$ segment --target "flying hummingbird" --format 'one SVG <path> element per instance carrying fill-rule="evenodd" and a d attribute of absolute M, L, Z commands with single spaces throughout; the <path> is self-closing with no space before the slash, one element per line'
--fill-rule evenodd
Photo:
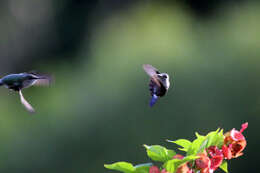
<path fill-rule="evenodd" d="M 0 86 L 2 85 L 9 89 L 19 92 L 21 102 L 24 106 L 29 112 L 34 113 L 35 111 L 34 109 L 23 96 L 22 91 L 22 89 L 30 87 L 34 85 L 49 85 L 51 81 L 51 79 L 49 76 L 45 75 L 40 75 L 33 72 L 31 73 L 30 71 L 29 73 L 25 72 L 23 73 L 15 74 L 11 74 L 7 75 L 0 79 Z"/>
<path fill-rule="evenodd" d="M 169 77 L 170 76 L 166 73 L 160 73 L 156 68 L 149 64 L 144 64 L 143 67 L 144 70 L 150 77 L 149 89 L 152 97 L 150 101 L 150 105 L 151 107 L 155 104 L 159 97 L 161 97 L 165 95 L 170 86 Z"/>

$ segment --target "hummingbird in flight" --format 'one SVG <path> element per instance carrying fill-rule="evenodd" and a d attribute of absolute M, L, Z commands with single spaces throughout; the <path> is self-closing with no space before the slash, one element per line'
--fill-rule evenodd
<path fill-rule="evenodd" d="M 163 97 L 167 92 L 170 86 L 169 75 L 166 73 L 160 73 L 156 68 L 149 64 L 144 64 L 143 67 L 144 70 L 150 77 L 149 89 L 152 97 L 150 101 L 150 105 L 151 107 L 155 104 L 159 97 Z"/>
<path fill-rule="evenodd" d="M 34 113 L 35 111 L 33 107 L 30 104 L 24 97 L 22 93 L 22 89 L 30 87 L 34 85 L 38 85 L 47 86 L 50 84 L 51 80 L 51 79 L 49 76 L 45 75 L 40 75 L 33 72 L 26 72 L 22 73 L 16 74 L 11 74 L 7 75 L 0 79 L 0 86 L 2 86 L 2 85 L 11 90 L 13 90 L 19 92 L 21 102 L 26 109 L 31 113 Z"/>

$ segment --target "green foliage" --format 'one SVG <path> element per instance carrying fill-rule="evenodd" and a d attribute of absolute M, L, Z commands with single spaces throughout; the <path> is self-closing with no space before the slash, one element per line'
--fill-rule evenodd
<path fill-rule="evenodd" d="M 172 159 L 173 156 L 177 154 L 175 152 L 174 150 L 170 150 L 162 146 L 158 145 L 153 145 L 151 146 L 145 145 L 143 146 L 147 149 L 146 150 L 148 157 L 155 161 L 165 162 L 171 159 Z"/>
<path fill-rule="evenodd" d="M 182 169 L 178 171 L 188 170 L 199 171 L 203 171 L 203 169 L 211 169 L 211 165 L 214 169 L 219 166 L 222 170 L 228 173 L 228 167 L 226 159 L 222 161 L 221 159 L 219 163 L 210 160 L 215 158 L 215 155 L 223 158 L 224 153 L 218 153 L 222 151 L 218 148 L 222 148 L 224 141 L 225 136 L 223 134 L 223 130 L 218 129 L 215 131 L 210 132 L 205 136 L 195 133 L 196 137 L 192 142 L 185 139 L 181 139 L 173 141 L 167 140 L 167 142 L 173 143 L 183 147 L 178 149 L 187 153 L 185 157 L 179 154 L 177 155 L 174 150 L 171 150 L 159 145 L 144 145 L 148 157 L 154 161 L 163 162 L 160 167 L 155 166 L 150 172 L 159 173 L 164 169 L 170 173 L 174 173 L 180 168 Z M 134 166 L 130 163 L 124 162 L 118 162 L 110 165 L 105 165 L 106 168 L 119 171 L 126 173 L 149 173 L 150 169 L 152 165 L 151 163 L 138 165 Z M 208 148 L 212 146 L 219 152 L 213 150 L 209 152 Z M 199 162 L 195 162 L 196 159 L 200 159 Z M 203 168 L 199 166 L 204 165 Z"/>
<path fill-rule="evenodd" d="M 223 130 L 216 129 L 218 130 L 209 133 L 205 136 L 199 135 L 200 134 L 196 133 L 197 140 L 196 138 L 191 144 L 187 151 L 187 156 L 190 155 L 199 154 L 197 153 L 203 152 L 203 150 L 211 146 L 216 146 L 220 148 L 223 144 L 224 139 Z"/>
<path fill-rule="evenodd" d="M 191 144 L 187 152 L 187 156 L 192 155 L 194 155 L 200 152 L 198 151 L 202 151 L 202 148 L 204 148 L 205 144 L 205 139 L 207 139 L 203 136 L 197 135 L 197 139 L 194 140 Z"/>
<path fill-rule="evenodd" d="M 228 166 L 227 161 L 223 161 L 221 165 L 220 166 L 221 169 L 227 173 L 228 173 Z"/>
<path fill-rule="evenodd" d="M 180 160 L 181 159 L 173 159 L 166 162 L 163 166 L 165 168 L 166 168 L 167 171 L 171 173 L 175 172 L 179 166 L 187 162 L 192 161 L 198 158 L 198 156 L 188 156 L 184 158 Z"/>
<path fill-rule="evenodd" d="M 152 165 L 152 163 L 146 163 L 144 164 L 140 164 L 135 166 L 135 173 L 145 173 L 149 172 L 149 169 Z"/>
<path fill-rule="evenodd" d="M 188 150 L 192 143 L 188 140 L 184 139 L 180 139 L 175 141 L 166 140 L 169 142 L 174 143 L 182 147 L 184 148 L 178 148 L 179 150 L 184 151 L 188 151 Z"/>
<path fill-rule="evenodd" d="M 113 164 L 105 164 L 104 166 L 108 169 L 110 169 L 120 171 L 126 173 L 131 173 L 135 171 L 135 167 L 130 163 L 126 162 L 117 162 Z"/>
<path fill-rule="evenodd" d="M 211 146 L 216 146 L 220 148 L 223 144 L 224 139 L 223 130 L 219 131 L 219 129 L 216 129 L 218 130 L 209 133 L 206 137 L 207 141 L 206 148 L 207 148 Z"/>
<path fill-rule="evenodd" d="M 141 164 L 134 166 L 130 163 L 126 162 L 115 162 L 117 163 L 109 164 L 104 164 L 105 168 L 113 170 L 115 170 L 125 173 L 145 173 L 149 172 L 149 169 L 152 164 L 151 163 Z"/>

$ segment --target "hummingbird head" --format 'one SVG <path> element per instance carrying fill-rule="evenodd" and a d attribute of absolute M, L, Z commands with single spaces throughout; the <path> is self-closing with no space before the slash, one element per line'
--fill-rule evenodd
<path fill-rule="evenodd" d="M 158 74 L 158 76 L 161 82 L 168 91 L 169 86 L 170 88 L 169 75 L 166 73 L 162 73 Z"/>

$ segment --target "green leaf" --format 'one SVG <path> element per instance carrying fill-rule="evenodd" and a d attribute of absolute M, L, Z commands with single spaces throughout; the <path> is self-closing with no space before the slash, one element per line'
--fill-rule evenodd
<path fill-rule="evenodd" d="M 167 171 L 171 173 L 175 172 L 177 164 L 180 160 L 176 159 L 172 159 L 172 160 L 167 161 L 163 166 Z"/>
<path fill-rule="evenodd" d="M 225 162 L 224 160 L 220 166 L 221 169 L 227 173 L 228 173 L 228 165 L 226 159 Z"/>
<path fill-rule="evenodd" d="M 194 140 L 190 146 L 187 152 L 187 156 L 191 155 L 195 155 L 199 152 L 201 151 L 201 146 L 205 140 L 206 138 L 205 136 L 197 135 L 197 134 L 196 132 L 197 139 Z"/>
<path fill-rule="evenodd" d="M 195 134 L 197 138 L 201 137 L 205 137 L 202 135 L 201 135 L 197 132 L 195 132 Z"/>
<path fill-rule="evenodd" d="M 216 129 L 218 130 L 208 133 L 205 140 L 207 140 L 207 144 L 206 144 L 205 148 L 207 148 L 211 146 L 216 146 L 220 148 L 221 148 L 222 144 L 223 146 L 224 139 L 223 130 L 219 131 L 219 129 Z"/>
<path fill-rule="evenodd" d="M 205 139 L 202 143 L 198 151 L 197 150 L 197 154 L 200 153 L 202 153 L 206 147 L 208 142 L 208 140 L 206 137 Z"/>
<path fill-rule="evenodd" d="M 207 141 L 207 143 L 206 148 L 207 148 L 214 145 L 214 143 L 215 143 L 218 132 L 218 130 L 213 132 L 208 133 L 206 137 Z"/>
<path fill-rule="evenodd" d="M 203 150 L 211 146 L 216 146 L 220 148 L 223 144 L 224 140 L 223 130 L 219 131 L 221 129 L 216 129 L 218 130 L 209 133 L 205 136 L 199 135 L 197 132 L 196 135 L 197 139 L 194 140 L 190 146 L 190 147 L 187 152 L 187 155 L 191 155 L 196 154 L 203 152 Z"/>
<path fill-rule="evenodd" d="M 195 160 L 195 159 L 199 158 L 199 156 L 192 155 L 188 156 L 187 156 L 180 161 L 183 163 Z"/>
<path fill-rule="evenodd" d="M 131 163 L 125 162 L 115 162 L 117 163 L 109 164 L 105 164 L 104 167 L 108 169 L 120 171 L 126 173 L 133 173 L 136 169 Z"/>
<path fill-rule="evenodd" d="M 173 159 L 166 162 L 163 166 L 167 171 L 171 173 L 175 172 L 178 167 L 183 164 L 187 162 L 193 161 L 194 160 L 200 157 L 196 156 L 190 155 L 192 156 L 188 156 L 182 159 L 183 160 L 177 159 Z"/>
<path fill-rule="evenodd" d="M 221 148 L 223 145 L 225 137 L 223 134 L 223 129 L 220 129 L 222 130 L 218 133 L 216 143 L 215 145 L 219 147 L 217 148 Z"/>
<path fill-rule="evenodd" d="M 150 157 L 152 160 L 157 161 L 165 162 L 171 159 L 172 159 L 173 156 L 176 155 L 175 151 L 171 150 L 169 150 L 166 148 L 159 145 L 155 145 L 147 146 L 149 145 L 144 145 L 144 146 L 146 149 L 148 157 Z"/>
<path fill-rule="evenodd" d="M 207 135 L 208 141 L 207 147 L 214 146 L 218 146 L 216 145 L 220 142 L 218 141 L 221 140 L 219 133 L 220 133 L 219 130 L 220 129 L 215 130 L 217 131 L 211 132 Z M 223 139 L 224 141 L 224 138 Z"/>
<path fill-rule="evenodd" d="M 143 164 L 140 164 L 135 166 L 135 173 L 149 173 L 149 170 L 152 165 L 152 163 L 147 163 Z"/>
<path fill-rule="evenodd" d="M 175 141 L 166 140 L 169 142 L 174 143 L 182 147 L 184 148 L 177 148 L 182 151 L 186 151 L 187 152 L 192 143 L 188 140 L 184 139 L 180 139 Z"/>

